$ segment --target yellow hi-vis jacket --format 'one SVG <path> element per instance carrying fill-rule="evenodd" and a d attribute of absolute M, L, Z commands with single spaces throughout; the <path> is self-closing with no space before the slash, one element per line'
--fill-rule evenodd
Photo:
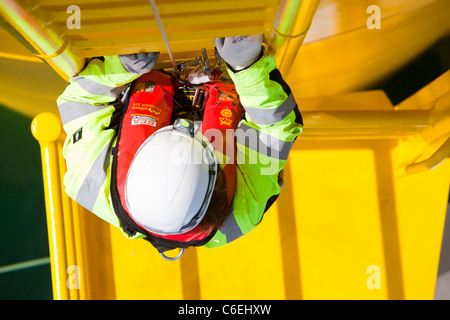
<path fill-rule="evenodd" d="M 249 68 L 235 73 L 228 68 L 228 72 L 236 87 L 242 105 L 245 109 L 245 120 L 241 121 L 235 133 L 236 139 L 236 184 L 231 213 L 216 233 L 205 246 L 211 248 L 221 246 L 234 240 L 247 233 L 260 223 L 264 214 L 277 198 L 281 189 L 278 177 L 286 162 L 290 151 L 297 137 L 303 131 L 302 119 L 292 92 L 278 70 L 273 56 L 263 56 Z M 131 239 L 140 238 L 142 234 L 131 235 L 125 231 L 124 226 L 114 212 L 110 192 L 112 161 L 112 148 L 117 144 L 117 133 L 112 123 L 117 121 L 113 115 L 119 102 L 119 96 L 125 85 L 138 78 L 140 74 L 127 72 L 118 56 L 107 56 L 93 59 L 77 76 L 73 77 L 65 91 L 57 100 L 60 114 L 67 137 L 62 151 L 67 163 L 67 172 L 64 177 L 65 190 L 68 196 L 99 217 L 121 230 L 124 236 Z"/>

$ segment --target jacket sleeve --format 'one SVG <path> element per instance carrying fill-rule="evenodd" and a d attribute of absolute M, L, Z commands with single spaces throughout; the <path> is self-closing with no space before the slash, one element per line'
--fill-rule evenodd
<path fill-rule="evenodd" d="M 120 223 L 115 215 L 109 200 L 111 161 L 112 163 L 111 149 L 116 138 L 116 131 L 110 127 L 111 118 L 116 108 L 119 96 L 125 85 L 139 77 L 139 74 L 128 72 L 122 64 L 119 56 L 106 56 L 101 58 L 95 58 L 76 76 L 71 79 L 69 85 L 57 100 L 58 106 L 64 129 L 67 135 L 63 148 L 63 154 L 66 160 L 67 171 L 64 177 L 65 192 L 78 203 L 101 218 L 120 228 Z"/>
<path fill-rule="evenodd" d="M 239 94 L 241 102 L 246 112 L 245 119 L 241 121 L 236 131 L 237 153 L 236 184 L 232 212 L 217 233 L 205 246 L 210 248 L 220 246 L 230 242 L 249 232 L 261 222 L 264 214 L 277 198 L 280 192 L 279 174 L 285 165 L 290 151 L 297 137 L 303 130 L 302 118 L 291 90 L 282 77 L 277 67 L 273 56 L 264 56 L 248 69 L 235 73 L 228 70 Z"/>

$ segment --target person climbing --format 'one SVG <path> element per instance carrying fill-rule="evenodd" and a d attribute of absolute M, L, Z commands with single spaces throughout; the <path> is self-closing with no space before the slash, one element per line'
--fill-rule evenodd
<path fill-rule="evenodd" d="M 192 246 L 218 247 L 237 239 L 257 226 L 262 220 L 265 213 L 276 200 L 282 188 L 282 171 L 294 142 L 303 130 L 302 118 L 292 91 L 280 74 L 273 56 L 267 54 L 263 42 L 263 35 L 215 38 L 215 47 L 226 64 L 226 70 L 233 83 L 217 79 L 211 79 L 197 87 L 197 92 L 202 88 L 201 119 L 196 112 L 177 112 L 179 102 L 176 98 L 182 82 L 164 72 L 152 70 L 160 54 L 155 52 L 93 58 L 80 73 L 72 78 L 57 102 L 64 129 L 67 135 L 63 150 L 67 165 L 67 171 L 64 177 L 65 192 L 79 204 L 119 229 L 129 239 L 143 238 L 151 243 L 164 258 L 164 251 Z"/>

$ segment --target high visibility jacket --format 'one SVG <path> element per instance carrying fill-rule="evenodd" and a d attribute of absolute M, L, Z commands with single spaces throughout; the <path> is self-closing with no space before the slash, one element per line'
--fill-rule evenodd
<path fill-rule="evenodd" d="M 303 130 L 302 119 L 292 92 L 278 70 L 273 56 L 264 56 L 248 68 L 238 72 L 227 70 L 236 87 L 242 105 L 247 113 L 235 132 L 236 142 L 236 184 L 231 213 L 214 236 L 205 246 L 211 248 L 221 246 L 238 238 L 255 228 L 261 221 L 264 214 L 277 198 L 280 192 L 279 174 L 286 162 L 290 151 L 297 137 Z M 117 117 L 116 109 L 123 107 L 118 98 L 125 85 L 138 78 L 142 74 L 128 72 L 122 65 L 118 56 L 106 56 L 93 59 L 79 74 L 71 79 L 69 85 L 57 101 L 64 129 L 67 135 L 63 150 L 67 165 L 67 172 L 64 177 L 65 190 L 68 196 L 102 219 L 120 229 L 125 237 L 132 239 L 143 237 L 140 233 L 132 235 L 127 233 L 114 211 L 110 193 L 112 161 L 112 149 L 117 143 L 117 133 L 115 129 L 120 121 Z"/>

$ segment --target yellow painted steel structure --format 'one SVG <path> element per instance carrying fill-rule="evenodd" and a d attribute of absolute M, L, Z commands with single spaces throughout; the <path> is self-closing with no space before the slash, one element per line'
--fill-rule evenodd
<path fill-rule="evenodd" d="M 277 202 L 266 214 L 260 226 L 237 241 L 217 249 L 191 248 L 176 262 L 165 261 L 145 240 L 127 240 L 118 231 L 77 205 L 65 195 L 61 188 L 65 165 L 61 151 L 64 134 L 55 107 L 47 104 L 65 84 L 65 79 L 76 72 L 92 56 L 157 50 L 162 52 L 158 67 L 170 67 L 170 62 L 149 5 L 146 1 L 77 0 L 82 10 L 82 29 L 66 29 L 68 1 L 44 0 L 33 2 L 8 0 L 1 3 L 0 10 L 4 19 L 31 45 L 34 55 L 22 49 L 0 50 L 0 63 L 9 71 L 8 66 L 31 70 L 25 84 L 32 84 L 34 70 L 47 70 L 46 65 L 36 60 L 37 53 L 55 70 L 58 80 L 36 84 L 34 89 L 45 87 L 35 98 L 48 105 L 27 104 L 23 97 L 33 97 L 33 90 L 20 86 L 12 89 L 25 102 L 17 108 L 33 117 L 32 130 L 41 147 L 52 269 L 54 299 L 432 299 L 438 269 L 440 246 L 449 188 L 450 72 L 444 74 L 411 97 L 394 106 L 382 91 L 358 91 L 390 74 L 448 33 L 450 24 L 446 16 L 449 6 L 448 0 L 362 0 L 282 1 L 270 0 L 212 1 L 156 1 L 168 38 L 177 61 L 196 57 L 203 46 L 211 53 L 213 37 L 263 33 L 297 99 L 304 118 L 305 130 L 294 146 L 285 171 L 285 185 Z M 367 7 L 377 4 L 381 9 L 381 29 L 367 29 Z M 28 19 L 18 20 L 22 25 L 15 25 L 15 15 L 26 15 Z M 44 32 L 42 38 L 33 38 L 36 30 Z M 28 32 L 25 23 L 34 26 L 34 32 Z M 6 90 L 9 84 L 2 81 L 0 88 Z M 14 41 L 6 39 L 15 48 Z"/>

